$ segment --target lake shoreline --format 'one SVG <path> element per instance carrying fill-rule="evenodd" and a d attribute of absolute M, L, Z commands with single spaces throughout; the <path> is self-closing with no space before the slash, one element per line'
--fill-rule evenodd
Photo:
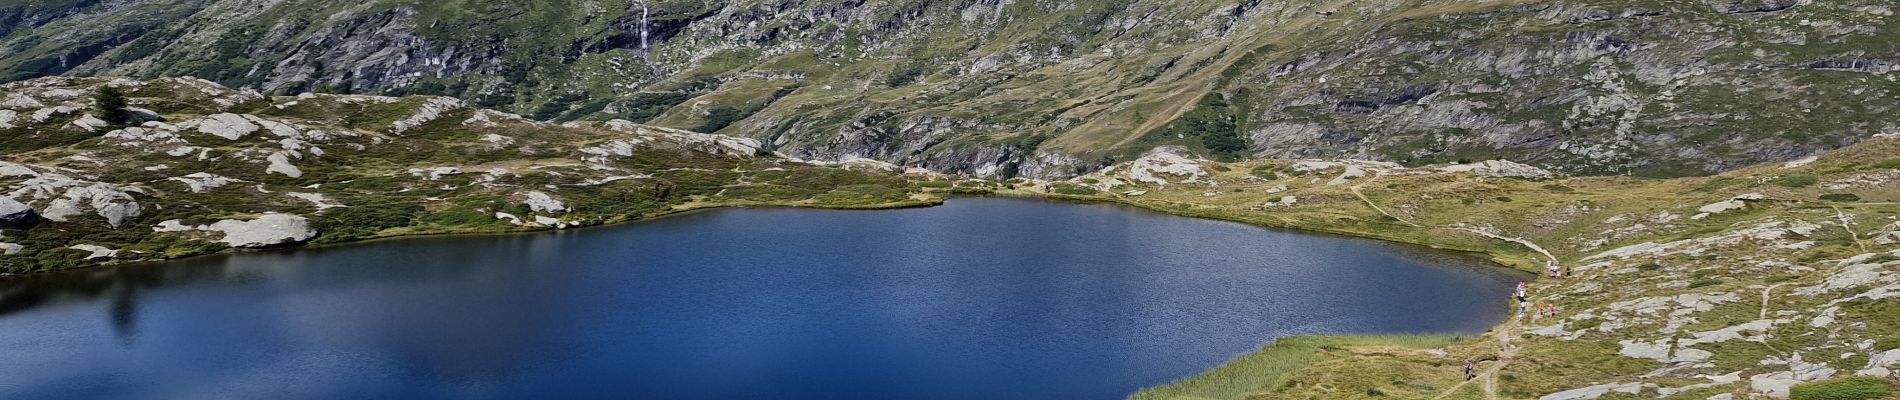
<path fill-rule="evenodd" d="M 1381 235 L 1365 232 L 1295 224 L 1270 224 L 1221 213 L 1216 210 L 1187 210 L 1120 197 L 1067 195 L 1013 190 L 986 193 L 932 193 L 905 201 L 868 205 L 826 205 L 773 202 L 682 203 L 664 211 L 618 221 L 573 228 L 527 228 L 516 230 L 456 232 L 407 232 L 359 240 L 251 250 L 231 250 L 173 258 L 104 263 L 87 268 L 27 274 L 0 275 L 0 282 L 51 274 L 92 271 L 104 268 L 141 268 L 200 258 L 337 248 L 399 240 L 423 240 L 578 232 L 616 227 L 722 210 L 764 208 L 877 211 L 936 207 L 956 198 L 1016 198 L 1122 207 L 1138 211 L 1179 217 L 1244 224 L 1251 227 L 1292 233 L 1372 240 L 1480 258 L 1487 268 L 1501 268 L 1524 275 L 1526 280 L 1538 278 L 1528 269 L 1498 260 L 1500 255 L 1481 250 L 1442 246 L 1397 235 Z M 1408 334 L 1360 334 L 1337 332 L 1284 336 L 1273 339 L 1254 351 L 1235 355 L 1232 359 L 1193 375 L 1182 377 L 1170 383 L 1145 388 L 1129 396 L 1166 393 L 1174 386 L 1205 382 L 1218 375 L 1232 375 L 1234 369 L 1246 369 L 1251 360 L 1262 358 L 1297 360 L 1310 359 L 1299 352 L 1313 352 L 1312 346 L 1298 345 L 1306 341 L 1321 340 L 1360 343 L 1383 343 L 1403 340 L 1417 335 L 1451 336 L 1455 335 L 1427 332 Z M 1270 369 L 1279 372 L 1255 378 L 1273 380 L 1299 369 L 1299 365 L 1277 365 Z M 1507 321 L 1490 326 L 1488 332 L 1495 331 Z"/>
<path fill-rule="evenodd" d="M 218 316 L 236 312 L 281 313 L 290 320 L 343 317 L 348 328 L 314 338 L 393 335 L 390 340 L 354 340 L 375 355 L 429 336 L 414 330 L 556 316 L 579 325 L 505 323 L 497 326 L 539 327 L 558 343 L 586 337 L 615 348 L 653 343 L 589 328 L 605 321 L 636 321 L 648 338 L 692 337 L 707 344 L 746 346 L 759 332 L 707 321 L 733 321 L 764 326 L 806 326 L 806 338 L 836 337 L 845 326 L 902 343 L 943 345 L 889 347 L 892 362 L 934 352 L 952 355 L 945 363 L 895 363 L 941 377 L 986 370 L 1001 358 L 1025 357 L 1043 373 L 1006 374 L 970 390 L 1025 395 L 1079 390 L 1087 398 L 1114 398 L 1204 371 L 1275 338 L 1315 333 L 1483 332 L 1503 308 L 1489 299 L 1508 288 L 1514 277 L 1468 258 L 1453 259 L 1403 246 L 1170 215 L 1117 204 L 1019 196 L 989 196 L 952 199 L 941 207 L 889 213 L 860 213 L 784 208 L 697 213 L 688 206 L 670 214 L 684 218 L 578 234 L 430 237 L 296 253 L 256 254 L 57 276 L 17 287 L 42 294 L 17 304 L 39 307 L 14 328 L 40 328 L 37 318 L 77 321 L 99 329 L 59 329 L 96 340 L 138 336 L 145 351 L 178 351 L 189 346 L 223 346 L 168 327 L 180 320 L 281 321 L 276 318 Z M 684 351 L 679 356 L 777 360 L 829 360 L 820 353 L 787 358 L 770 351 L 716 352 Z M 520 330 L 445 342 L 472 345 L 455 353 L 485 349 Z M 248 338 L 283 338 L 281 322 L 265 322 Z M 583 376 L 617 376 L 579 361 L 568 364 Z M 75 350 L 120 354 L 105 345 L 41 351 L 49 356 Z M 1073 364 L 1100 357 L 1126 357 L 1139 363 Z M 829 313 L 827 303 L 866 308 L 870 313 Z M 242 345 L 221 347 L 233 355 L 275 352 Z M 113 326 L 96 325 L 100 309 L 123 316 Z M 822 290 L 801 280 L 849 284 L 836 291 Z M 327 354 L 331 340 L 303 345 L 320 351 L 282 354 Z M 943 327 L 1010 327 L 996 334 L 984 328 L 953 333 Z M 444 381 L 423 379 L 403 387 L 434 387 Z M 862 376 L 845 367 L 817 375 Z M 720 381 L 717 368 L 690 375 Z M 664 327 L 675 318 L 686 318 L 678 331 Z M 701 307 L 755 312 L 693 312 Z M 900 385 L 880 391 L 931 390 Z M 1111 383 L 1081 376 L 1120 377 Z"/>
<path fill-rule="evenodd" d="M 227 248 L 213 252 L 169 257 L 103 262 L 84 267 L 20 274 L 0 272 L 0 282 L 64 273 L 94 271 L 109 268 L 140 267 L 201 258 L 247 254 L 289 252 L 317 249 L 325 249 L 386 241 L 412 239 L 499 236 L 583 231 L 591 229 L 608 228 L 707 211 L 726 209 L 775 208 L 872 211 L 935 207 L 942 204 L 945 198 L 932 196 L 927 198 L 916 197 L 903 201 L 865 205 L 838 205 L 804 204 L 792 202 L 763 202 L 741 201 L 717 203 L 684 203 L 675 205 L 668 210 L 600 224 L 568 228 L 518 226 L 517 229 L 454 231 L 409 231 L 367 238 L 328 243 L 301 243 L 292 245 L 253 249 Z"/>

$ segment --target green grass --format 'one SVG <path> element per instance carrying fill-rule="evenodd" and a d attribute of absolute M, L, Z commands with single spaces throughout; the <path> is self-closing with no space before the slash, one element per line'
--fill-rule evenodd
<path fill-rule="evenodd" d="M 1807 175 L 1793 175 L 1777 179 L 1775 183 L 1781 186 L 1791 188 L 1803 188 L 1812 186 L 1818 183 L 1818 177 Z"/>
<path fill-rule="evenodd" d="M 1339 350 L 1368 346 L 1385 346 L 1424 349 L 1446 346 L 1458 340 L 1457 336 L 1441 335 L 1378 335 L 1374 336 L 1303 336 L 1283 337 L 1255 352 L 1246 354 L 1203 373 L 1160 386 L 1145 388 L 1129 398 L 1139 400 L 1180 399 L 1239 399 L 1277 386 L 1285 381 L 1293 373 L 1311 364 L 1326 350 Z"/>
<path fill-rule="evenodd" d="M 1791 388 L 1790 395 L 1790 400 L 1872 400 L 1884 398 L 1894 393 L 1893 384 L 1885 379 L 1873 377 L 1851 377 L 1845 378 L 1800 384 Z"/>

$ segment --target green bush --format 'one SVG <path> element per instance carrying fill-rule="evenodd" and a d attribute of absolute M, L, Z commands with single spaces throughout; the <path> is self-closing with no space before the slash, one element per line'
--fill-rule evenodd
<path fill-rule="evenodd" d="M 1883 398 L 1893 393 L 1892 384 L 1883 378 L 1861 376 L 1808 383 L 1796 385 L 1791 388 L 1790 395 L 1790 400 L 1870 400 Z"/>
<path fill-rule="evenodd" d="M 925 65 L 921 62 L 910 62 L 899 66 L 890 73 L 885 79 L 885 85 L 893 88 L 905 86 L 918 81 L 922 77 L 926 75 L 927 71 Z"/>
<path fill-rule="evenodd" d="M 705 133 L 713 133 L 723 129 L 747 117 L 746 113 L 738 109 L 729 107 L 719 107 L 711 110 L 698 131 Z"/>
<path fill-rule="evenodd" d="M 625 111 L 620 117 L 635 122 L 646 122 L 675 106 L 691 99 L 693 95 L 683 92 L 654 92 L 650 93 L 639 93 L 634 95 L 621 105 Z"/>
<path fill-rule="evenodd" d="M 1791 188 L 1802 188 L 1812 186 L 1818 183 L 1818 178 L 1808 175 L 1792 175 L 1783 177 L 1774 182 L 1778 185 Z"/>
<path fill-rule="evenodd" d="M 1849 193 L 1833 193 L 1831 194 L 1825 194 L 1819 197 L 1821 200 L 1837 202 L 1857 202 L 1861 200 L 1859 196 Z"/>
<path fill-rule="evenodd" d="M 1277 172 L 1277 167 L 1270 165 L 1255 166 L 1251 171 L 1251 175 L 1267 180 L 1276 180 L 1280 178 Z"/>
<path fill-rule="evenodd" d="M 423 210 L 419 204 L 392 202 L 332 209 L 321 214 L 313 221 L 321 235 L 315 242 L 322 243 L 331 243 L 373 237 L 376 232 L 391 228 L 410 226 Z"/>
<path fill-rule="evenodd" d="M 422 217 L 422 222 L 435 225 L 448 226 L 472 226 L 496 223 L 500 221 L 491 213 L 480 212 L 470 209 L 457 208 L 430 213 Z"/>
<path fill-rule="evenodd" d="M 127 109 L 128 105 L 125 95 L 120 89 L 109 86 L 105 86 L 100 88 L 94 97 L 96 110 L 99 114 L 99 118 L 114 126 L 122 126 L 131 122 L 132 116 Z"/>
<path fill-rule="evenodd" d="M 1211 94 L 1202 97 L 1196 107 L 1183 115 L 1160 132 L 1168 136 L 1177 136 L 1199 139 L 1204 147 L 1224 161 L 1234 161 L 1244 156 L 1249 141 L 1242 136 L 1238 125 L 1239 119 L 1228 102 L 1218 94 Z"/>

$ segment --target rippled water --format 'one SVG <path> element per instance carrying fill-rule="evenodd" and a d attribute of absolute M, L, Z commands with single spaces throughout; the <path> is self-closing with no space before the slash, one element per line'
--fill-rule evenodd
<path fill-rule="evenodd" d="M 317 249 L 218 257 L 0 281 L 0 398 L 272 398 L 655 398 L 682 399 L 806 398 L 998 398 L 1109 399 L 1204 370 L 1282 335 L 1321 332 L 1480 332 L 1503 318 L 1506 292 L 1519 276 L 1460 257 L 1373 241 L 1287 232 L 1103 206 L 1020 199 L 969 198 L 926 209 L 871 211 L 760 209 L 713 211 L 609 228 L 545 234 L 408 239 Z"/>

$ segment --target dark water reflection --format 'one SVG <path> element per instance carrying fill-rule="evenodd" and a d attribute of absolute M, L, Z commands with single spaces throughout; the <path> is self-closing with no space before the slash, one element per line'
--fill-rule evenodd
<path fill-rule="evenodd" d="M 1478 266 L 1470 259 L 1379 242 L 1272 231 L 1237 224 L 1172 217 L 1114 207 L 1009 199 L 959 199 L 931 209 L 864 212 L 776 209 L 719 211 L 583 232 L 397 240 L 341 247 L 205 258 L 158 265 L 94 270 L 0 282 L 0 398 L 817 398 L 1118 398 L 1136 389 L 1198 372 L 1282 335 L 1321 332 L 1481 332 L 1506 312 L 1501 298 L 1519 275 Z"/>

